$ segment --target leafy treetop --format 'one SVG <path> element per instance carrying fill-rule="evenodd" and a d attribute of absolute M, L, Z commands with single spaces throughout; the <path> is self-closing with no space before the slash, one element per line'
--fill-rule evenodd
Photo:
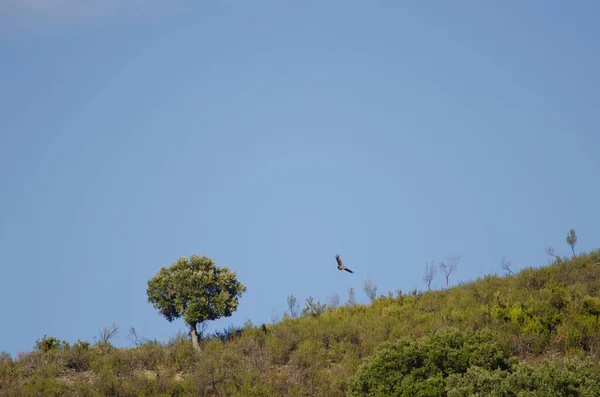
<path fill-rule="evenodd" d="M 184 256 L 167 268 L 163 267 L 148 283 L 147 293 L 149 302 L 170 322 L 181 316 L 187 324 L 194 327 L 198 323 L 223 317 L 229 317 L 238 308 L 238 299 L 247 288 L 237 280 L 236 274 L 226 267 L 218 267 L 210 257 L 193 255 L 189 259 Z"/>

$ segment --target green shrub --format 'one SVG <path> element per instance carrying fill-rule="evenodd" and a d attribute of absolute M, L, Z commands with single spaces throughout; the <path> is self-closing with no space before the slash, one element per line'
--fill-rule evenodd
<path fill-rule="evenodd" d="M 600 314 L 600 298 L 596 297 L 587 296 L 583 299 L 582 304 L 582 309 L 584 313 L 594 316 L 597 321 Z"/>
<path fill-rule="evenodd" d="M 476 366 L 491 370 L 509 368 L 509 357 L 500 346 L 493 342 L 491 332 L 461 332 L 457 330 L 445 330 L 419 340 L 404 339 L 393 343 L 386 343 L 380 347 L 366 364 L 360 367 L 350 386 L 350 396 L 380 397 L 387 396 L 432 396 L 443 395 L 445 388 L 445 378 L 453 374 L 464 374 L 470 366 Z"/>
<path fill-rule="evenodd" d="M 64 341 L 61 341 L 54 337 L 47 337 L 45 334 L 42 339 L 38 339 L 35 345 L 35 349 L 44 353 L 61 349 L 62 348 L 68 347 L 68 343 Z"/>
<path fill-rule="evenodd" d="M 584 396 L 591 397 L 600 395 L 600 379 L 597 366 L 583 363 L 568 365 L 562 368 L 555 364 L 546 362 L 536 368 L 523 364 L 518 364 L 507 370 L 499 370 L 492 371 L 477 367 L 470 368 L 466 373 L 453 375 L 448 377 L 446 391 L 448 397 L 486 396 L 491 397 L 519 396 L 530 397 L 567 397 Z"/>

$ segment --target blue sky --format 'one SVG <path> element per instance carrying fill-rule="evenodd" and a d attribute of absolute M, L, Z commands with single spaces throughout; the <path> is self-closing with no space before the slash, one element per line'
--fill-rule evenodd
<path fill-rule="evenodd" d="M 363 282 L 370 278 L 382 292 L 425 288 L 422 278 L 426 260 L 442 260 L 447 254 L 462 255 L 452 284 L 498 271 L 504 255 L 518 268 L 548 264 L 543 247 L 553 244 L 561 255 L 569 253 L 564 238 L 571 227 L 579 234 L 578 252 L 599 247 L 600 133 L 600 51 L 597 2 L 538 1 L 490 3 L 313 1 L 197 2 L 98 2 L 11 0 L 0 5 L 0 182 L 0 258 L 2 265 L 0 351 L 29 351 L 44 334 L 70 341 L 94 339 L 102 328 L 116 322 L 122 329 L 115 343 L 128 346 L 127 331 L 133 326 L 140 335 L 165 341 L 185 327 L 181 320 L 169 324 L 146 301 L 147 279 L 179 257 L 202 253 L 235 270 L 247 289 L 234 316 L 212 323 L 209 331 L 234 324 L 271 322 L 282 315 L 288 295 L 325 301 L 337 293 L 344 302 L 350 287 L 364 303 Z M 334 257 L 338 252 L 354 274 L 339 273 Z"/>

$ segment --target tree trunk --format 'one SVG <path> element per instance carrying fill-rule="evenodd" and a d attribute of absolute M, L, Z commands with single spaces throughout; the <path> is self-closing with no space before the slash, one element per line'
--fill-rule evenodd
<path fill-rule="evenodd" d="M 199 350 L 200 350 L 200 343 L 199 345 L 200 340 L 199 336 L 197 332 L 196 325 L 198 324 L 194 323 L 191 323 L 193 324 L 189 324 L 190 328 L 192 341 L 194 349 Z"/>

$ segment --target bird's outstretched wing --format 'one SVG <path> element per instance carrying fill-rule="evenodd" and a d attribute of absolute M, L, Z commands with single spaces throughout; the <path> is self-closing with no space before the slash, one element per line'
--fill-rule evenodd
<path fill-rule="evenodd" d="M 339 255 L 336 255 L 336 259 L 338 266 L 336 267 L 340 270 L 345 270 L 350 273 L 354 273 L 351 270 L 345 267 Z"/>

